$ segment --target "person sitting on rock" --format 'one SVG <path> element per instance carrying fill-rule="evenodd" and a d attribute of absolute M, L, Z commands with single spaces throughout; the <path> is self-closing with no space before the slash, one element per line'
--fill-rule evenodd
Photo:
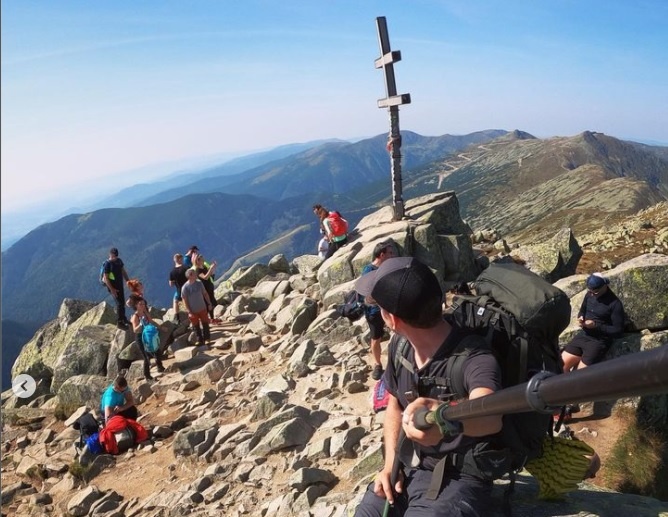
<path fill-rule="evenodd" d="M 101 409 L 105 423 L 114 416 L 119 415 L 129 419 L 136 420 L 138 416 L 138 411 L 133 396 L 123 372 L 121 372 L 110 386 L 105 391 L 102 396 L 101 403 Z"/>
<path fill-rule="evenodd" d="M 387 514 L 388 505 L 393 505 L 390 516 L 492 516 L 494 501 L 492 496 L 493 482 L 474 459 L 473 452 L 477 445 L 502 429 L 502 416 L 496 415 L 467 419 L 460 422 L 444 421 L 426 430 L 415 427 L 414 414 L 425 409 L 433 412 L 450 394 L 449 389 L 432 382 L 437 378 L 445 378 L 451 353 L 467 335 L 466 331 L 452 326 L 443 318 L 442 309 L 443 294 L 437 278 L 428 266 L 412 257 L 394 257 L 386 260 L 375 270 L 363 275 L 356 281 L 355 290 L 367 299 L 372 299 L 380 306 L 382 319 L 394 333 L 388 348 L 388 357 L 395 357 L 403 336 L 409 344 L 405 365 L 395 369 L 394 361 L 388 361 L 383 378 L 390 394 L 384 422 L 384 466 L 371 483 L 355 512 L 355 517 L 380 517 Z M 501 371 L 492 353 L 469 354 L 462 366 L 468 400 L 479 399 L 501 388 Z M 396 448 L 405 468 L 396 470 L 394 463 Z M 406 435 L 405 447 L 396 447 L 402 430 Z"/>
<path fill-rule="evenodd" d="M 588 277 L 586 281 L 587 291 L 578 313 L 577 321 L 581 329 L 563 349 L 562 353 L 563 367 L 564 372 L 587 367 L 603 360 L 614 338 L 619 337 L 623 332 L 625 318 L 623 304 L 609 287 L 609 280 L 599 273 L 594 273 Z M 566 414 L 576 413 L 581 409 L 577 405 L 567 407 Z"/>

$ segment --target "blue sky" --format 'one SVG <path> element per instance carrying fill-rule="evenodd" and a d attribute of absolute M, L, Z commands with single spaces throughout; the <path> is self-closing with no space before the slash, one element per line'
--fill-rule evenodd
<path fill-rule="evenodd" d="M 432 0 L 392 1 L 212 1 L 58 1 L 3 0 L 1 18 L 2 213 L 53 198 L 73 200 L 94 188 L 112 192 L 132 182 L 148 181 L 158 173 L 146 169 L 131 180 L 119 173 L 148 165 L 221 153 L 249 151 L 313 139 L 370 136 L 388 131 L 388 113 L 375 105 L 384 94 L 383 74 L 372 65 L 379 54 L 375 17 L 387 16 L 392 47 L 402 51 L 403 60 L 395 66 L 398 91 L 411 93 L 413 104 L 401 108 L 401 127 L 426 135 L 463 134 L 484 129 L 520 129 L 541 137 L 574 135 L 588 129 L 623 138 L 668 143 L 668 2 L 657 1 L 443 1 Z"/>

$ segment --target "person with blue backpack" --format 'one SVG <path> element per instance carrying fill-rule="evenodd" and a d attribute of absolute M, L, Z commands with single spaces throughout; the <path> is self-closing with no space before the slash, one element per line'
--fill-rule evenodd
<path fill-rule="evenodd" d="M 144 376 L 147 381 L 154 380 L 150 373 L 150 358 L 154 356 L 158 372 L 163 372 L 164 368 L 161 358 L 161 353 L 159 345 L 159 332 L 149 313 L 146 300 L 138 295 L 134 294 L 130 296 L 128 304 L 136 309 L 131 318 L 131 323 L 135 336 L 135 341 L 141 352 L 143 357 L 143 372 Z"/>

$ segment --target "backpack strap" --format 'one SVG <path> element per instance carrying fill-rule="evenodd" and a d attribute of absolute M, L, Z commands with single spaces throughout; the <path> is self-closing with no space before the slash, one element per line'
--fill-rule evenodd
<path fill-rule="evenodd" d="M 410 343 L 406 338 L 402 336 L 397 346 L 397 350 L 394 359 L 394 368 L 397 373 L 402 366 L 412 374 L 415 374 L 415 367 L 408 359 L 408 353 L 410 349 Z M 418 392 L 420 386 L 439 386 L 450 387 L 450 383 L 447 377 L 429 376 L 431 377 L 420 377 L 419 381 Z"/>
<path fill-rule="evenodd" d="M 401 336 L 399 340 L 393 362 L 394 366 L 395 372 L 398 372 L 400 367 L 406 368 L 411 374 L 415 373 L 415 369 L 412 363 L 408 360 L 407 355 L 411 346 L 409 342 L 405 337 Z"/>
<path fill-rule="evenodd" d="M 471 334 L 463 338 L 452 353 L 446 365 L 446 378 L 453 394 L 461 398 L 466 397 L 466 390 L 464 385 L 463 366 L 466 360 L 474 351 L 483 350 L 489 350 L 488 344 L 485 338 L 475 334 Z"/>

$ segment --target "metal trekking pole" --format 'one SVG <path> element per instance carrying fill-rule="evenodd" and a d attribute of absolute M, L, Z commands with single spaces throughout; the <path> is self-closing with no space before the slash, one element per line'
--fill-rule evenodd
<path fill-rule="evenodd" d="M 668 393 L 668 344 L 653 350 L 634 353 L 613 359 L 568 373 L 556 375 L 545 372 L 538 373 L 528 382 L 501 390 L 487 396 L 461 402 L 455 405 L 442 405 L 433 411 L 421 411 L 415 415 L 416 427 L 433 425 L 438 420 L 462 420 L 486 416 L 534 411 L 551 414 L 555 408 L 567 404 L 602 401 L 628 397 Z"/>
<path fill-rule="evenodd" d="M 403 443 L 406 438 L 405 432 L 402 427 L 398 438 L 390 477 L 391 489 L 394 494 L 394 488 L 397 482 L 399 477 L 399 473 L 401 466 L 400 453 Z M 386 500 L 382 517 L 388 517 L 391 506 L 392 506 L 387 498 Z"/>

